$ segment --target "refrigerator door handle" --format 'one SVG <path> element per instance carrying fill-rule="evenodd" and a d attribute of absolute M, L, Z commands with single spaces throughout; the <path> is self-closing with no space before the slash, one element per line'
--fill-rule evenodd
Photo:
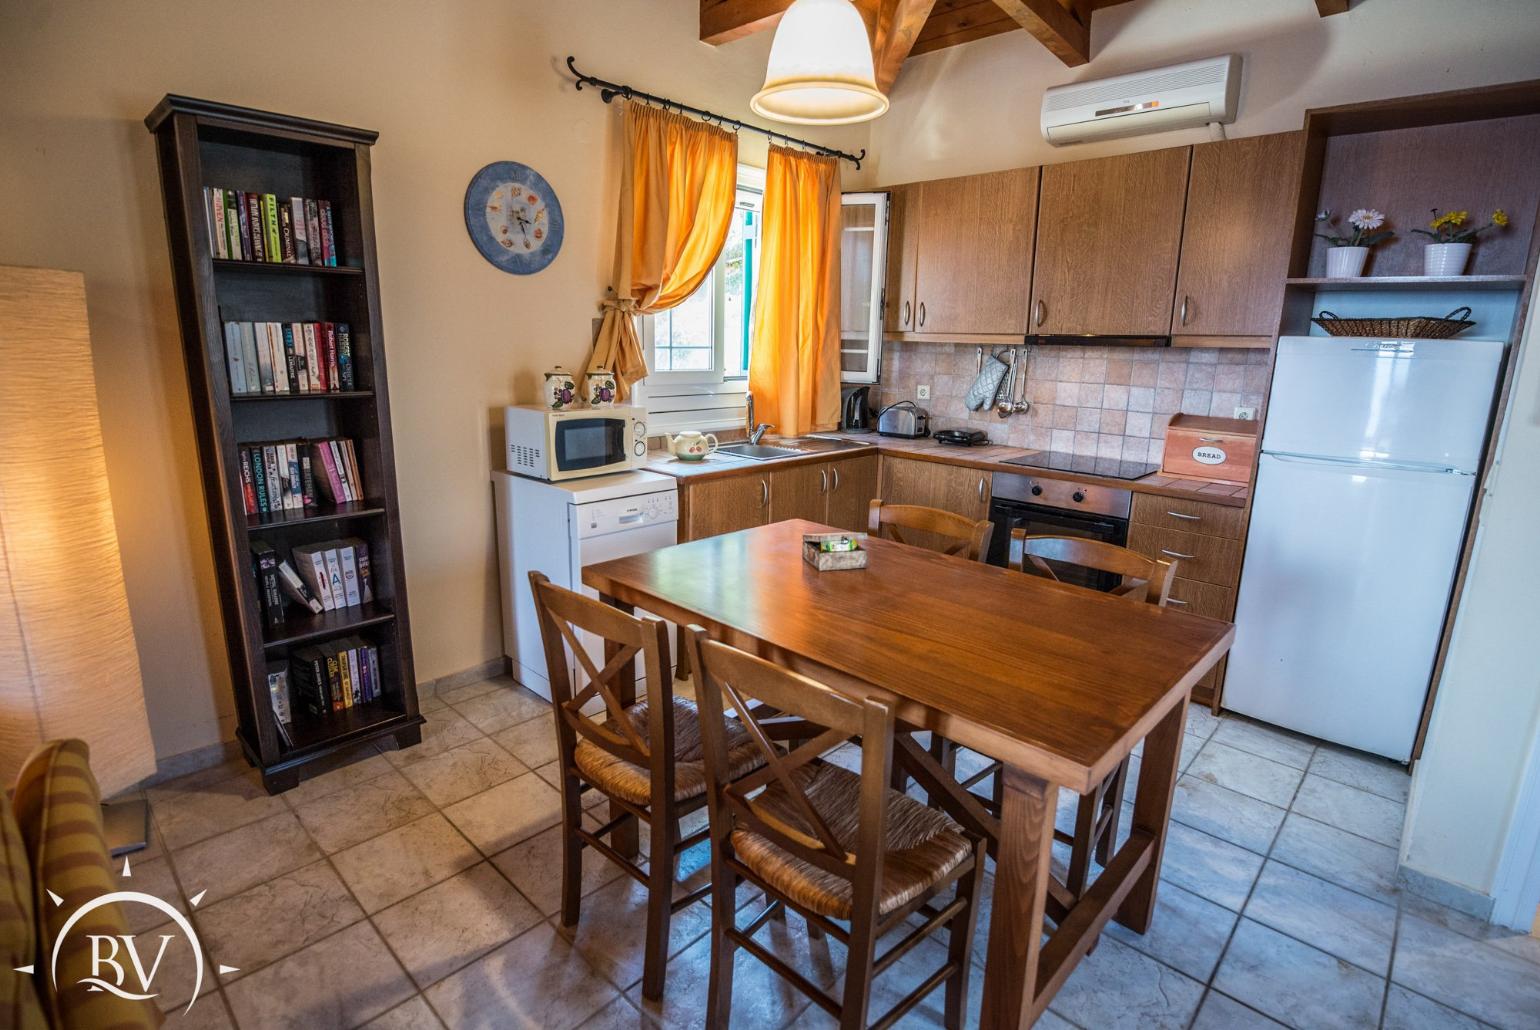
<path fill-rule="evenodd" d="M 1474 474 L 1463 470 L 1446 466 L 1411 463 L 1402 463 L 1365 459 L 1356 459 L 1280 452 L 1264 451 L 1265 455 L 1280 461 L 1290 463 L 1323 465 L 1370 470 L 1392 470 L 1446 474 L 1467 475 Z"/>

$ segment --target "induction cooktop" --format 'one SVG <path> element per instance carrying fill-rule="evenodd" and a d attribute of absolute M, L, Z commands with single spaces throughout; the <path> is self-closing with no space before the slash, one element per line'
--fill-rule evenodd
<path fill-rule="evenodd" d="M 1040 451 L 1019 457 L 1005 460 L 1005 464 L 1067 472 L 1087 474 L 1122 480 L 1136 480 L 1159 471 L 1160 466 L 1156 464 L 1051 451 Z"/>

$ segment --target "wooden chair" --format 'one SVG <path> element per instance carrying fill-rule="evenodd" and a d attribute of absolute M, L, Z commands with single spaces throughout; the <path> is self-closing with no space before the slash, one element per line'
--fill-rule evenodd
<path fill-rule="evenodd" d="M 545 575 L 532 571 L 530 579 L 540 625 L 551 687 L 561 774 L 562 826 L 562 924 L 575 926 L 580 914 L 583 848 L 591 846 L 649 889 L 642 995 L 655 1001 L 663 996 L 671 915 L 709 894 L 710 884 L 674 900 L 674 856 L 708 838 L 707 828 L 682 837 L 678 820 L 705 805 L 706 779 L 700 721 L 695 703 L 672 695 L 666 624 L 652 617 L 640 618 L 551 583 Z M 741 729 L 724 729 L 718 736 L 726 748 L 728 766 L 742 776 L 761 766 L 758 750 Z M 582 794 L 597 789 L 609 799 L 611 820 L 591 832 L 583 826 Z M 598 669 L 576 634 L 583 630 L 605 641 L 605 665 Z M 646 871 L 635 862 L 637 825 L 648 825 L 651 861 Z M 636 704 L 635 666 L 639 655 L 652 698 Z M 574 691 L 567 659 L 570 650 L 588 682 Z M 592 716 L 583 713 L 597 698 L 603 701 L 602 713 Z"/>
<path fill-rule="evenodd" d="M 889 788 L 894 746 L 893 710 L 880 700 L 852 701 L 812 681 L 709 638 L 703 629 L 691 626 L 684 645 L 692 651 L 705 736 L 713 879 L 711 967 L 706 1025 L 729 1026 L 735 950 L 742 947 L 802 991 L 847 1029 L 867 1027 L 871 982 L 927 936 L 944 927 L 948 930 L 947 961 L 874 1024 L 888 1026 L 945 983 L 945 1026 L 963 1026 L 978 898 L 984 869 L 984 844 L 945 816 Z M 848 947 L 843 996 L 827 994 L 756 941 L 753 935 L 771 918 L 789 908 L 805 917 L 811 935 L 830 934 Z M 745 776 L 735 768 L 724 701 L 759 748 L 764 767 Z M 743 878 L 763 890 L 770 902 L 751 922 L 739 928 L 735 903 L 736 885 Z M 853 773 L 820 757 L 852 738 L 860 738 L 861 772 Z M 878 957 L 876 942 L 918 912 L 926 919 Z M 939 906 L 931 902 L 955 883 L 957 891 Z M 803 742 L 784 750 L 777 742 Z"/>
<path fill-rule="evenodd" d="M 870 502 L 868 526 L 870 535 L 963 557 L 967 560 L 982 561 L 986 558 L 994 526 L 989 519 L 975 520 L 949 511 L 917 505 L 884 503 L 880 498 Z"/>
<path fill-rule="evenodd" d="M 1008 553 L 1008 568 L 1040 575 L 1058 582 L 1055 564 L 1071 565 L 1121 576 L 1121 583 L 1110 593 L 1136 602 L 1165 607 L 1176 572 L 1176 562 L 1149 558 L 1123 547 L 1087 538 L 1028 535 L 1024 529 L 1012 530 Z M 1055 830 L 1056 839 L 1071 846 L 1071 859 L 1065 884 L 1076 898 L 1085 892 L 1092 853 L 1103 866 L 1109 860 L 1117 835 L 1129 764 L 1125 759 L 1094 792 L 1079 799 L 1074 834 Z M 966 790 L 995 775 L 992 804 L 997 807 L 1000 799 L 999 763 L 993 762 L 961 782 Z"/>

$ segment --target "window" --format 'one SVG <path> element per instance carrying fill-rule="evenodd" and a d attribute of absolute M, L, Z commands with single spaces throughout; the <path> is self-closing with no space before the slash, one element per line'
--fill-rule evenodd
<path fill-rule="evenodd" d="M 672 309 L 641 319 L 642 342 L 650 371 L 639 392 L 639 402 L 649 409 L 649 427 L 661 431 L 689 428 L 714 428 L 741 423 L 748 375 L 751 326 L 758 267 L 763 170 L 740 165 L 737 198 L 726 243 L 715 267 L 695 293 Z"/>

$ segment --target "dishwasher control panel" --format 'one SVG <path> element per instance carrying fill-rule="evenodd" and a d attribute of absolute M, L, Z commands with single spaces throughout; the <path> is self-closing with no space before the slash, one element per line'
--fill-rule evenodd
<path fill-rule="evenodd" d="M 602 535 L 627 529 L 650 525 L 678 521 L 677 494 L 674 490 L 631 497 L 589 502 L 575 506 L 580 535 L 585 537 Z"/>

